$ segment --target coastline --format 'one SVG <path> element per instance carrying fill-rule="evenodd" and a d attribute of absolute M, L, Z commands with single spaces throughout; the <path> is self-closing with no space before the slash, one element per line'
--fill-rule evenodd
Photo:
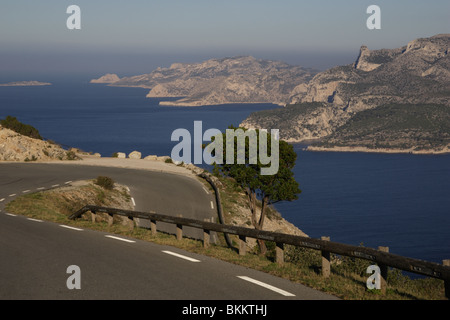
<path fill-rule="evenodd" d="M 391 149 L 385 148 L 373 149 L 365 147 L 333 147 L 329 148 L 325 147 L 310 146 L 306 147 L 306 151 L 319 152 L 354 152 L 375 153 L 379 153 L 394 154 L 394 153 L 422 155 L 433 155 L 450 154 L 450 148 L 447 146 L 441 150 L 416 150 L 412 148 L 408 149 L 399 149 L 395 148 Z"/>

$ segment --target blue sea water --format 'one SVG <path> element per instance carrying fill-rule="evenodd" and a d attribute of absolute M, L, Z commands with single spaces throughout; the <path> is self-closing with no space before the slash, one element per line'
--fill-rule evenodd
<path fill-rule="evenodd" d="M 332 241 L 371 247 L 388 246 L 392 253 L 441 263 L 443 259 L 450 259 L 450 155 L 369 154 L 361 153 L 307 152 L 302 144 L 293 144 L 298 156 L 295 171 L 295 176 L 302 190 L 298 200 L 291 202 L 282 202 L 275 205 L 284 217 L 312 237 L 330 236 Z M 235 105 L 186 108 L 158 106 L 160 99 L 144 97 L 149 90 L 138 88 L 121 88 L 90 84 L 86 81 L 67 81 L 59 79 L 52 86 L 38 87 L 0 87 L 0 118 L 12 115 L 38 129 L 42 136 L 66 146 L 75 146 L 87 151 L 100 152 L 104 157 L 116 152 L 130 152 L 138 149 L 145 155 L 170 155 L 172 149 L 178 142 L 171 142 L 171 134 L 175 129 L 184 128 L 192 132 L 194 121 L 203 120 L 203 131 L 210 128 L 224 130 L 230 125 L 237 125 L 253 111 L 275 108 L 275 105 Z"/>

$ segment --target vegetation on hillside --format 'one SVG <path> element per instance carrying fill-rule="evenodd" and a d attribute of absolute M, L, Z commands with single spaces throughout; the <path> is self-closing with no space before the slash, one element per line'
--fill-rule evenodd
<path fill-rule="evenodd" d="M 5 128 L 12 130 L 22 135 L 23 135 L 36 139 L 42 140 L 42 138 L 37 129 L 30 125 L 24 124 L 22 123 L 15 117 L 8 115 L 5 119 L 1 120 L 0 121 L 0 125 Z"/>
<path fill-rule="evenodd" d="M 323 147 L 343 146 L 362 147 L 366 147 L 371 149 L 386 148 L 424 150 L 439 150 L 446 146 L 450 145 L 450 107 L 445 105 L 411 104 L 388 104 L 372 109 L 361 111 L 351 118 L 347 123 L 340 127 L 332 134 L 315 145 Z"/>

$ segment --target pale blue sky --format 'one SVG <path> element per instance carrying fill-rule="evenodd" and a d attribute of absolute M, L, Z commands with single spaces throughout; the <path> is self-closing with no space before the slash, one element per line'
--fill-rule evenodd
<path fill-rule="evenodd" d="M 0 73 L 10 74 L 31 72 L 42 73 L 75 72 L 136 74 L 149 72 L 158 66 L 166 66 L 173 62 L 197 62 L 208 58 L 241 55 L 252 55 L 256 57 L 281 60 L 289 63 L 324 69 L 339 64 L 351 63 L 356 56 L 361 45 L 366 45 L 371 49 L 399 47 L 416 38 L 431 36 L 440 33 L 450 33 L 450 0 L 419 1 L 415 0 L 340 0 L 305 1 L 295 0 L 132 0 L 128 1 L 110 0 L 44 0 L 40 1 L 24 0 L 2 0 L 0 4 Z M 71 3 L 81 7 L 81 30 L 67 30 L 66 25 L 66 9 Z M 367 7 L 372 4 L 380 5 L 382 30 L 370 30 L 366 29 Z"/>

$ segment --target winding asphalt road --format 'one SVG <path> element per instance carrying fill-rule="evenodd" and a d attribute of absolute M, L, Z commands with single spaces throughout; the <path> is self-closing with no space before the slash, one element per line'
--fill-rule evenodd
<path fill-rule="evenodd" d="M 143 211 L 153 210 L 161 214 L 178 215 L 203 220 L 216 216 L 216 210 L 211 205 L 214 199 L 198 180 L 182 175 L 131 169 L 74 165 L 26 163 L 0 163 L 0 299 L 119 299 L 184 300 L 242 300 L 256 299 L 260 300 L 291 299 L 336 299 L 334 297 L 298 284 L 257 271 L 170 247 L 86 229 L 76 229 L 54 223 L 13 215 L 5 211 L 5 204 L 19 195 L 64 185 L 80 179 L 92 179 L 100 175 L 110 176 L 116 181 L 129 187 L 136 204 L 136 210 Z M 67 267 L 77 265 L 81 271 L 80 277 L 81 289 L 69 289 L 65 283 L 71 274 L 67 273 Z"/>

